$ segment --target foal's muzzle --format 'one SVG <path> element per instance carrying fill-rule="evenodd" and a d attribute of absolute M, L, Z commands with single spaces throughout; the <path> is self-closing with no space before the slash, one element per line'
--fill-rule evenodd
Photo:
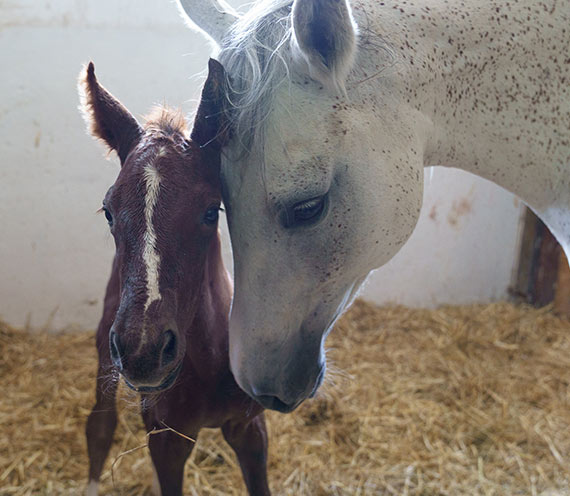
<path fill-rule="evenodd" d="M 180 362 L 166 377 L 163 382 L 156 386 L 146 386 L 144 385 L 136 386 L 130 382 L 123 375 L 126 385 L 133 390 L 139 393 L 157 393 L 165 390 L 169 388 L 173 385 L 181 371 L 183 366 L 183 361 Z"/>
<path fill-rule="evenodd" d="M 183 362 L 182 358 L 177 360 L 179 352 L 179 341 L 175 332 L 169 329 L 163 332 L 156 343 L 146 343 L 142 346 L 132 342 L 128 339 L 121 339 L 118 333 L 111 329 L 109 336 L 110 355 L 113 363 L 125 380 L 126 384 L 135 391 L 145 393 L 162 391 L 173 385 L 181 370 Z"/>

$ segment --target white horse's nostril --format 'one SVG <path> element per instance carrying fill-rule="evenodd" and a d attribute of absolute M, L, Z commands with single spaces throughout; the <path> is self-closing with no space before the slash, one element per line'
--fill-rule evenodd
<path fill-rule="evenodd" d="M 282 413 L 288 413 L 294 410 L 302 401 L 298 401 L 292 404 L 288 404 L 279 399 L 277 396 L 267 395 L 261 395 L 259 396 L 255 396 L 254 399 L 265 408 L 278 411 Z"/>
<path fill-rule="evenodd" d="M 322 383 L 324 379 L 326 371 L 326 365 L 325 363 L 322 367 L 320 372 L 315 383 L 314 387 L 309 396 L 309 398 L 313 398 L 316 394 Z"/>

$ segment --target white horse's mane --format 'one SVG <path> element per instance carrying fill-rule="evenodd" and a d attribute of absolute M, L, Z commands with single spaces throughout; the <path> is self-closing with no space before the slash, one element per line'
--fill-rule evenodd
<path fill-rule="evenodd" d="M 262 146 L 264 135 L 264 123 L 272 107 L 274 95 L 278 87 L 289 79 L 290 40 L 292 35 L 291 22 L 291 9 L 293 0 L 262 0 L 256 4 L 235 23 L 231 31 L 222 43 L 218 57 L 228 75 L 227 113 L 230 120 L 234 139 L 242 146 L 245 153 L 249 153 L 253 146 Z"/>
<path fill-rule="evenodd" d="M 291 14 L 294 0 L 260 0 L 238 19 L 221 42 L 221 49 L 217 57 L 226 70 L 228 87 L 225 112 L 228 118 L 235 141 L 240 145 L 242 153 L 248 154 L 255 148 L 263 151 L 266 120 L 272 109 L 275 92 L 280 86 L 291 82 L 291 65 L 294 59 L 292 47 L 293 31 Z M 385 51 L 387 64 L 391 64 L 395 56 L 388 42 L 364 25 L 359 27 L 358 45 L 360 49 L 372 48 Z M 341 73 L 334 73 L 331 87 L 344 89 L 344 81 L 336 81 L 335 76 L 343 77 Z"/>

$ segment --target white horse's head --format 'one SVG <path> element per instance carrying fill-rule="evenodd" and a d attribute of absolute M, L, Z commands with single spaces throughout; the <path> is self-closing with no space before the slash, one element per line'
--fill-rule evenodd
<path fill-rule="evenodd" d="M 222 160 L 222 181 L 234 256 L 235 293 L 230 322 L 230 355 L 232 371 L 240 387 L 266 407 L 288 412 L 315 393 L 322 381 L 325 369 L 324 341 L 335 320 L 347 306 L 370 271 L 388 261 L 406 241 L 415 226 L 421 205 L 423 178 L 421 143 L 409 123 L 414 117 L 390 101 L 372 96 L 367 84 L 358 85 L 358 78 L 365 79 L 356 26 L 346 0 L 275 1 L 259 5 L 237 22 L 221 44 L 220 60 L 228 73 L 228 113 L 233 133 Z M 371 44 L 388 61 L 388 50 Z"/>

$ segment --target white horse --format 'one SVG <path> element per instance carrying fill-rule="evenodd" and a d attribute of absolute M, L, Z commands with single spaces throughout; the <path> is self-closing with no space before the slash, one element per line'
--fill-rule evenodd
<path fill-rule="evenodd" d="M 422 203 L 423 167 L 437 165 L 456 167 L 489 179 L 519 196 L 547 224 L 570 256 L 570 0 L 469 1 L 427 0 L 273 0 L 261 2 L 240 18 L 215 0 L 180 0 L 186 15 L 221 46 L 219 57 L 227 72 L 227 113 L 233 131 L 223 154 L 222 178 L 235 264 L 235 293 L 230 322 L 231 367 L 239 386 L 266 407 L 289 412 L 318 389 L 325 370 L 324 340 L 335 320 L 349 304 L 369 272 L 390 260 L 412 234 Z"/>

